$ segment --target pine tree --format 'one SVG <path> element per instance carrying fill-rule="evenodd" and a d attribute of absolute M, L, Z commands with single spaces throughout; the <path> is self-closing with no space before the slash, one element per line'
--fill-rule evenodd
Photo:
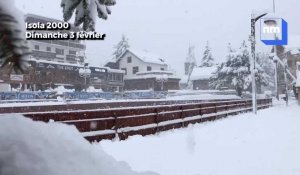
<path fill-rule="evenodd" d="M 5 0 L 0 0 L 0 60 L 1 68 L 5 67 L 11 70 L 13 69 L 17 73 L 22 72 L 25 68 L 26 64 L 24 59 L 29 53 L 29 48 L 27 42 L 25 38 L 25 27 L 23 20 L 24 20 L 23 15 L 18 12 L 14 7 L 13 2 Z"/>
<path fill-rule="evenodd" d="M 244 41 L 238 51 L 236 52 L 233 50 L 229 44 L 229 54 L 227 55 L 227 59 L 225 63 L 221 64 L 221 65 L 217 70 L 216 75 L 213 80 L 214 81 L 213 85 L 216 89 L 217 88 L 221 86 L 228 86 L 235 89 L 237 93 L 238 96 L 241 96 L 243 91 L 250 88 L 250 71 L 249 54 L 247 46 L 245 41 Z"/>
<path fill-rule="evenodd" d="M 251 81 L 250 60 L 250 55 L 245 41 L 244 40 L 241 46 L 236 52 L 233 48 L 232 50 L 230 43 L 228 47 L 229 52 L 226 62 L 221 64 L 218 68 L 215 75 L 211 80 L 211 87 L 218 89 L 225 86 L 225 87 L 234 88 L 236 91 L 238 96 L 242 96 L 243 91 L 251 91 L 251 85 L 252 79 Z M 267 85 L 268 80 L 267 75 L 260 64 L 256 64 L 257 73 L 256 74 L 256 82 L 260 85 Z"/>
<path fill-rule="evenodd" d="M 118 58 L 125 53 L 128 48 L 130 48 L 130 46 L 128 40 L 125 35 L 122 35 L 122 39 L 121 40 L 114 48 L 116 49 L 113 54 L 114 58 L 118 59 L 116 58 Z"/>
<path fill-rule="evenodd" d="M 221 63 L 219 64 L 215 73 L 214 76 L 210 78 L 210 87 L 214 89 L 219 89 L 219 90 L 223 88 L 230 88 L 232 87 L 231 82 L 229 76 L 225 70 L 227 69 L 226 65 L 227 65 L 228 60 L 230 60 L 234 59 L 236 51 L 233 49 L 230 43 L 229 42 L 227 47 L 228 51 L 228 55 L 226 57 L 226 62 Z"/>
<path fill-rule="evenodd" d="M 96 16 L 97 16 L 101 19 L 107 19 L 109 14 L 111 14 L 110 6 L 115 5 L 117 1 L 113 0 L 62 0 L 61 2 L 61 6 L 63 9 L 63 17 L 65 21 L 69 21 L 73 15 L 73 14 L 76 8 L 75 17 L 75 26 L 79 26 L 82 24 L 84 25 L 82 26 L 85 31 L 93 31 L 95 30 L 95 26 Z"/>
<path fill-rule="evenodd" d="M 210 45 L 209 47 L 209 43 L 207 40 L 207 43 L 205 47 L 205 51 L 204 51 L 202 60 L 201 61 L 200 67 L 210 67 L 214 65 L 214 59 L 212 55 Z"/>

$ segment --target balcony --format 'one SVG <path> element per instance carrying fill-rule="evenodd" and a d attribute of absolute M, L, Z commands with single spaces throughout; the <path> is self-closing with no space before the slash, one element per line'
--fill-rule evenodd
<path fill-rule="evenodd" d="M 46 59 L 54 59 L 56 57 L 56 53 L 51 52 L 47 52 L 43 51 L 33 50 L 32 53 L 33 56 L 36 57 Z"/>

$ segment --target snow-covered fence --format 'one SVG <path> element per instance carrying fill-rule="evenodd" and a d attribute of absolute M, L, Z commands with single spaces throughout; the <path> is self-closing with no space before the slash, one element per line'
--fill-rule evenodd
<path fill-rule="evenodd" d="M 214 120 L 243 112 L 252 111 L 251 107 L 252 105 L 251 100 L 228 100 L 230 101 L 205 102 L 181 104 L 174 104 L 156 105 L 129 107 L 104 109 L 84 110 L 55 112 L 29 113 L 24 115 L 34 120 L 47 122 L 52 121 L 60 122 L 76 126 L 83 136 L 90 141 L 99 141 L 103 139 L 113 139 L 117 138 L 124 140 L 133 135 L 147 135 L 154 134 L 159 132 L 177 128 L 185 127 L 191 124 Z M 258 102 L 258 109 L 269 108 L 272 104 L 272 99 L 260 99 Z"/>

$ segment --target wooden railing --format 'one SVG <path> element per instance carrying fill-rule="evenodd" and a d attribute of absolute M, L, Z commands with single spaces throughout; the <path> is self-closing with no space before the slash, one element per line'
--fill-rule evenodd
<path fill-rule="evenodd" d="M 251 100 L 230 100 L 228 101 L 201 102 L 195 103 L 173 104 L 174 103 L 166 104 L 142 106 L 113 108 L 105 109 L 95 109 L 68 111 L 44 112 L 26 113 L 25 116 L 37 121 L 42 121 L 47 122 L 52 121 L 65 123 L 71 125 L 75 125 L 85 138 L 90 141 L 99 141 L 103 139 L 113 139 L 117 138 L 121 140 L 124 140 L 133 135 L 148 135 L 167 130 L 178 128 L 185 127 L 191 124 L 214 120 L 237 114 L 244 112 L 252 111 L 252 105 Z M 272 106 L 272 99 L 260 99 L 257 104 L 259 109 L 267 108 Z"/>

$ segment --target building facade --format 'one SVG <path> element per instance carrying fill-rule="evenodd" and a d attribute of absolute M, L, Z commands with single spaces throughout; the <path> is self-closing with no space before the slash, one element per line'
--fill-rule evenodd
<path fill-rule="evenodd" d="M 125 71 L 124 80 L 125 84 L 124 89 L 128 91 L 137 90 L 149 90 L 160 91 L 175 90 L 179 89 L 179 84 L 180 78 L 176 77 L 172 71 L 168 71 L 168 66 L 162 58 L 144 51 L 138 51 L 127 49 L 119 58 L 109 61 L 106 66 L 119 69 Z"/>
<path fill-rule="evenodd" d="M 0 83 L 10 85 L 11 88 L 30 91 L 42 91 L 60 86 L 70 89 L 74 89 L 77 91 L 81 91 L 88 87 L 92 86 L 96 89 L 100 89 L 104 91 L 115 92 L 123 91 L 124 83 L 124 71 L 105 67 L 89 66 L 84 57 L 86 48 L 85 44 L 81 41 L 77 40 L 28 40 L 32 52 L 28 60 L 29 65 L 27 70 L 25 70 L 23 74 L 19 75 L 11 74 L 10 70 L 7 67 L 0 70 Z M 54 19 L 31 14 L 27 14 L 25 17 L 25 22 L 32 23 L 63 22 L 62 21 Z M 79 28 L 72 25 L 70 31 L 61 31 L 64 32 L 69 32 L 71 31 L 76 32 L 82 30 Z M 44 30 L 43 32 L 52 32 Z"/>
<path fill-rule="evenodd" d="M 29 45 L 32 51 L 32 55 L 35 59 L 49 61 L 53 61 L 63 63 L 80 64 L 84 64 L 85 60 L 84 55 L 86 48 L 85 43 L 84 45 L 83 41 L 77 40 L 29 40 L 28 39 Z M 45 24 L 48 22 L 64 22 L 62 21 L 32 14 L 28 14 L 26 15 L 25 16 L 25 22 L 30 23 L 41 23 Z M 77 32 L 81 30 L 79 27 L 76 27 L 72 25 L 71 26 L 70 30 L 66 31 L 60 31 L 63 32 Z M 42 30 L 44 31 L 38 31 L 41 32 L 52 32 L 47 30 Z"/>
<path fill-rule="evenodd" d="M 124 82 L 123 75 L 124 77 L 124 71 L 116 70 L 108 68 L 102 67 L 85 67 L 82 65 L 77 64 L 61 63 L 51 61 L 37 60 L 31 59 L 29 62 L 30 66 L 22 75 L 18 75 L 10 74 L 7 69 L 0 70 L 0 78 L 5 84 L 10 84 L 12 88 L 17 89 L 32 91 L 43 91 L 49 89 L 53 89 L 59 86 L 63 86 L 69 89 L 74 89 L 77 91 L 81 91 L 88 87 L 92 86 L 96 89 L 100 89 L 104 91 L 111 92 L 119 92 L 123 90 Z M 87 74 L 81 73 L 83 72 L 87 72 Z M 83 70 L 89 70 L 87 71 L 81 71 Z"/>

